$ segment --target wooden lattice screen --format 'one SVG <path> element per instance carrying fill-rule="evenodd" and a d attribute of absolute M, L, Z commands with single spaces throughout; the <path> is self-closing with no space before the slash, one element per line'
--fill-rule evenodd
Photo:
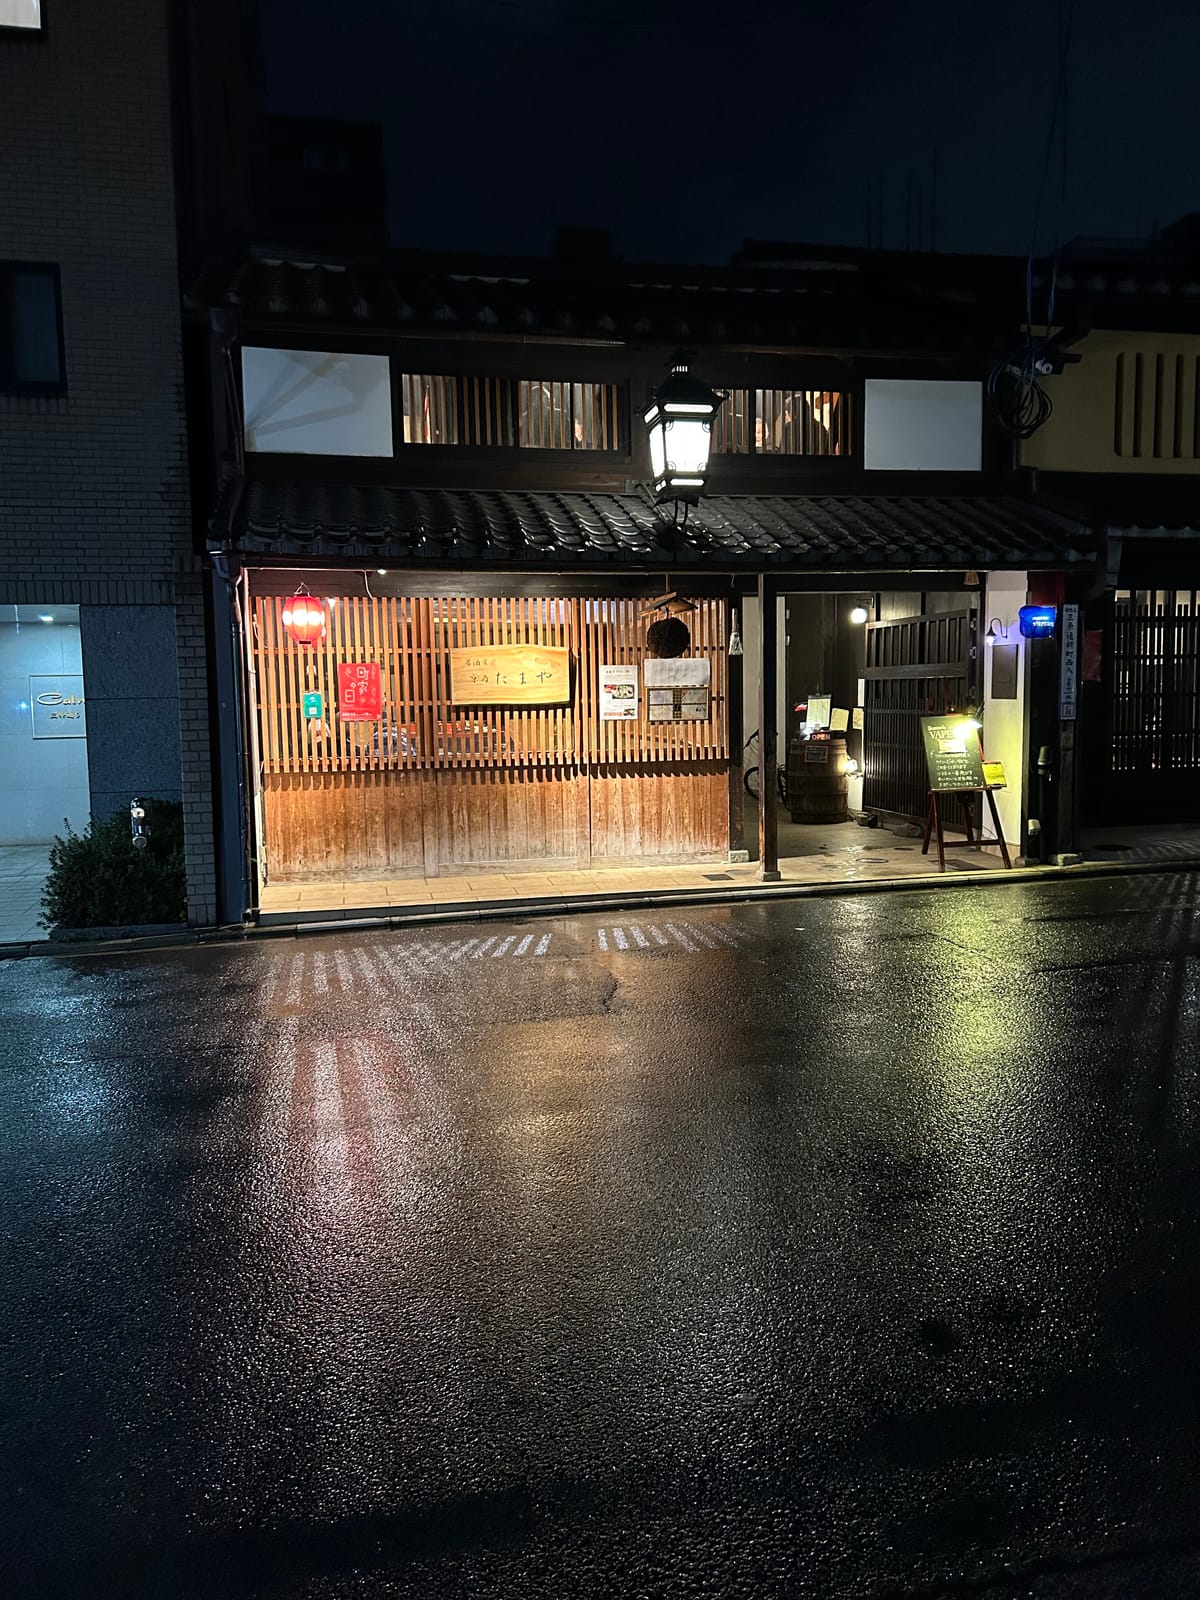
<path fill-rule="evenodd" d="M 252 655 L 263 771 L 314 772 L 587 766 L 612 763 L 661 764 L 726 758 L 726 608 L 723 599 L 699 600 L 685 619 L 692 635 L 691 656 L 710 660 L 712 693 L 708 721 L 661 724 L 647 723 L 645 690 L 637 723 L 601 722 L 598 686 L 601 665 L 644 663 L 646 624 L 639 599 L 559 597 L 342 597 L 330 608 L 327 638 L 315 647 L 298 647 L 287 638 L 282 625 L 283 597 L 257 597 L 253 604 Z M 572 660 L 572 703 L 561 707 L 471 707 L 450 705 L 449 652 L 453 647 L 536 644 L 569 649 Z M 384 715 L 375 722 L 343 722 L 337 715 L 337 663 L 373 662 L 381 666 Z M 322 695 L 322 716 L 306 719 L 302 697 L 311 691 Z"/>

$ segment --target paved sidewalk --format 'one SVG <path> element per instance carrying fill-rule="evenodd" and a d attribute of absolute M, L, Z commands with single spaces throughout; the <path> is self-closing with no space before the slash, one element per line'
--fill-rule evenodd
<path fill-rule="evenodd" d="M 529 873 L 484 872 L 434 878 L 333 879 L 271 885 L 263 890 L 260 908 L 263 925 L 344 911 L 368 914 L 410 909 L 436 910 L 496 902 L 531 902 L 688 891 L 729 892 L 758 885 L 758 864 L 711 861 L 693 864 L 667 863 Z M 919 829 L 898 833 L 846 824 L 810 827 L 780 826 L 781 880 L 784 885 L 845 884 L 901 879 L 935 880 L 940 877 L 935 854 L 922 856 Z M 996 846 L 970 850 L 961 836 L 947 836 L 947 873 L 1004 871 Z"/>
<path fill-rule="evenodd" d="M 48 869 L 49 844 L 0 846 L 0 944 L 25 942 L 46 939 L 46 932 L 38 926 L 42 888 Z"/>

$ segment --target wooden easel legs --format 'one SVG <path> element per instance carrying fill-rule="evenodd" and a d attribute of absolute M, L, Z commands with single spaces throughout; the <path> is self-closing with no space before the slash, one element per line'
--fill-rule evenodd
<path fill-rule="evenodd" d="M 939 870 L 945 871 L 945 853 L 943 823 L 939 806 L 939 793 L 931 790 L 922 847 L 922 855 L 928 853 L 931 836 L 936 835 Z M 960 808 L 964 822 L 968 847 L 982 851 L 984 840 L 981 833 L 978 839 L 974 833 L 970 812 L 970 795 L 981 791 L 951 791 Z M 1000 823 L 993 792 L 989 789 L 983 789 L 991 815 L 1005 868 L 1011 870 L 1011 861 Z"/>

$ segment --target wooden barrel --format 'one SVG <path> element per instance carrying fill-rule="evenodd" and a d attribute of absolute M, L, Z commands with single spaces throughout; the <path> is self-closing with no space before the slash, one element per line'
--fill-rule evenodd
<path fill-rule="evenodd" d="M 794 740 L 789 750 L 787 770 L 788 808 L 793 822 L 816 824 L 840 823 L 848 820 L 848 777 L 846 771 L 846 739 L 843 733 L 833 733 L 826 739 Z"/>

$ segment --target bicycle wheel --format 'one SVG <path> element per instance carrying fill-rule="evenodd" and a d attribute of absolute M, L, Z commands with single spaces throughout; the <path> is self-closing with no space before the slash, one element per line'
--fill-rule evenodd
<path fill-rule="evenodd" d="M 746 790 L 757 801 L 760 792 L 759 783 L 759 768 L 755 766 L 747 769 L 744 774 L 744 786 Z"/>

